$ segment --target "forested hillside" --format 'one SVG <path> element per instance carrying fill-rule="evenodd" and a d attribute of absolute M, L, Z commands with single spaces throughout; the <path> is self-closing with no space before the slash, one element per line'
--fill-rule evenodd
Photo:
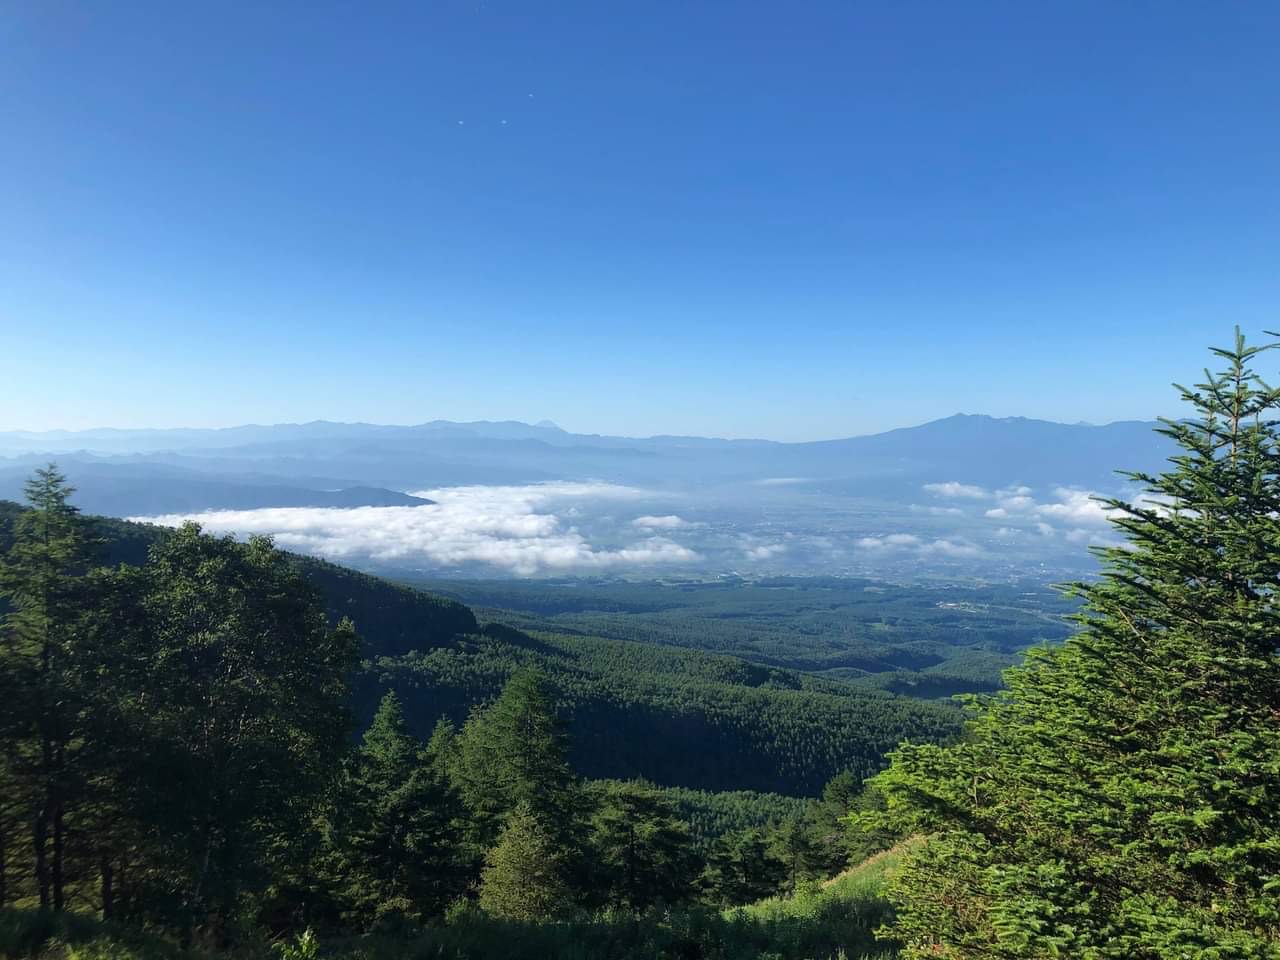
<path fill-rule="evenodd" d="M 880 769 L 885 753 L 904 738 L 934 740 L 955 734 L 961 717 L 952 705 L 923 703 L 788 669 L 771 668 L 676 646 L 584 636 L 530 634 L 493 622 L 481 630 L 470 610 L 461 603 L 309 557 L 290 555 L 302 575 L 316 590 L 332 623 L 350 617 L 360 639 L 365 666 L 354 682 L 356 718 L 366 724 L 385 690 L 397 691 L 413 730 L 425 737 L 442 716 L 461 724 L 472 707 L 495 697 L 517 668 L 537 668 L 547 677 L 572 733 L 572 764 L 582 776 L 600 778 L 647 778 L 658 784 L 713 791 L 750 790 L 814 797 L 834 775 L 849 769 L 862 778 Z M 166 529 L 102 518 L 93 519 L 107 561 L 136 564 L 145 562 L 147 548 L 172 533 Z M 0 507 L 0 549 L 20 509 L 11 503 Z"/>
<path fill-rule="evenodd" d="M 291 561 L 319 592 L 329 617 L 335 622 L 346 616 L 357 622 L 364 649 L 369 656 L 394 655 L 449 643 L 454 637 L 476 631 L 476 619 L 465 605 L 437 595 L 416 590 L 312 557 L 291 554 Z M 173 532 L 169 529 L 96 516 L 91 520 L 95 536 L 99 541 L 95 551 L 102 563 L 140 565 L 146 562 L 148 549 Z M 13 526 L 23 509 L 19 504 L 0 500 L 0 550 L 6 549 L 12 538 Z"/>
<path fill-rule="evenodd" d="M 265 539 L 209 538 L 191 524 L 171 533 L 83 518 L 62 478 L 51 466 L 28 483 L 29 509 L 5 509 L 0 585 L 6 599 L 0 649 L 0 944 L 5 953 L 42 943 L 68 914 L 94 913 L 122 929 L 171 935 L 182 948 L 228 949 L 252 932 L 372 933 L 451 921 L 432 953 L 460 957 L 496 948 L 501 923 L 525 925 L 520 956 L 566 942 L 545 920 L 572 918 L 608 952 L 635 957 L 637 932 L 718 957 L 746 956 L 778 939 L 770 924 L 732 922 L 720 911 L 785 891 L 842 867 L 861 846 L 843 826 L 850 812 L 878 807 L 858 784 L 902 730 L 933 738 L 954 730 L 956 716 L 928 703 L 895 713 L 897 699 L 730 658 L 621 641 L 529 636 L 498 624 L 476 631 L 466 607 L 282 553 Z M 868 937 L 871 912 L 840 928 L 791 932 L 795 945 Z M 679 783 L 799 786 L 811 801 L 741 790 L 717 793 L 686 788 Z M 330 611 L 378 613 L 363 644 L 351 618 Z M 426 733 L 416 734 L 400 698 L 382 685 L 400 686 Z M 635 777 L 648 766 L 671 775 L 665 789 Z M 363 696 L 377 699 L 371 718 L 351 724 Z M 627 779 L 591 779 L 608 768 L 619 757 Z M 424 640 L 404 654 L 408 627 L 424 630 Z M 691 928 L 681 932 L 663 919 L 674 908 Z M 39 908 L 35 915 L 4 912 L 9 903 Z M 849 742 L 817 735 L 831 725 Z M 825 786 L 817 771 L 841 767 Z"/>
<path fill-rule="evenodd" d="M 786 668 L 919 697 L 945 697 L 964 692 L 990 692 L 1000 687 L 1000 674 L 1029 646 L 1062 640 L 1074 630 L 1066 618 L 1078 605 L 1036 579 L 1013 583 L 900 583 L 837 577 L 771 577 L 749 580 L 740 578 L 635 582 L 570 579 L 531 581 L 412 581 L 468 603 L 485 618 L 535 631 L 625 639 L 731 655 L 765 666 Z"/>
<path fill-rule="evenodd" d="M 483 634 L 461 638 L 455 645 L 378 661 L 371 672 L 376 690 L 395 689 L 418 728 L 426 728 L 442 713 L 460 721 L 471 704 L 488 699 L 521 667 L 535 667 L 548 678 L 572 732 L 574 767 L 585 776 L 617 778 L 644 777 L 661 784 L 712 790 L 757 790 L 813 797 L 833 775 L 849 769 L 862 778 L 880 768 L 884 754 L 903 738 L 938 740 L 956 733 L 961 717 L 956 707 L 897 697 L 791 671 L 756 666 L 737 659 L 645 643 L 548 634 L 530 635 L 491 624 Z"/>

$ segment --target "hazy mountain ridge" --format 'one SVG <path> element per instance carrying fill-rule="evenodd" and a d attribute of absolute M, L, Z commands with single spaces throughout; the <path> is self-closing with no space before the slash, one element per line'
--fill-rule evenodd
<path fill-rule="evenodd" d="M 1164 466 L 1168 445 L 1149 423 L 1127 421 L 1098 426 L 961 415 L 865 437 L 801 443 L 688 437 L 625 438 L 585 435 L 514 422 L 457 424 L 441 421 L 409 427 L 326 423 L 182 431 L 103 432 L 117 453 L 44 451 L 0 461 L 0 496 L 20 498 L 22 481 L 33 467 L 54 458 L 92 512 L 173 522 L 192 516 L 214 531 L 271 533 L 293 548 L 388 572 L 448 571 L 461 576 L 514 572 L 737 573 L 828 573 L 914 577 L 926 568 L 956 575 L 1057 577 L 1092 563 L 1080 544 L 1110 542 L 1105 512 L 1090 496 L 1134 494 L 1114 468 L 1156 472 Z M 339 517 L 347 507 L 424 508 L 430 499 L 441 503 L 429 511 L 386 509 Z M 93 442 L 90 433 L 53 435 L 49 445 Z M 166 450 L 124 449 L 130 442 Z M 262 508 L 295 508 L 287 516 Z"/>
<path fill-rule="evenodd" d="M 683 470 L 708 479 L 741 479 L 803 469 L 822 478 L 909 476 L 946 471 L 945 478 L 973 482 L 1081 482 L 1070 473 L 1110 476 L 1115 464 L 1138 459 L 1137 468 L 1157 467 L 1166 447 L 1149 422 L 1123 421 L 1100 426 L 964 414 L 867 436 L 804 442 L 673 436 L 638 438 L 570 433 L 553 426 L 531 425 L 515 421 L 459 423 L 439 421 L 410 426 L 326 422 L 205 429 L 0 432 L 0 450 L 15 455 L 53 454 L 76 457 L 130 456 L 133 462 L 166 462 L 196 470 L 226 472 L 237 462 L 267 475 L 296 477 L 309 472 L 342 478 L 342 485 L 391 486 L 462 482 L 515 482 L 592 477 L 618 482 L 660 482 Z"/>
<path fill-rule="evenodd" d="M 78 490 L 78 499 L 87 511 L 115 517 L 141 514 L 253 509 L 267 506 L 346 508 L 368 506 L 421 506 L 431 504 L 431 500 L 388 489 L 359 485 L 345 485 L 316 478 L 301 478 L 295 483 L 285 482 L 284 478 L 255 475 L 221 477 L 165 464 L 131 460 L 119 462 L 73 455 L 60 459 L 63 469 Z M 0 468 L 0 499 L 22 501 L 24 485 L 39 458 L 19 458 L 21 465 Z"/>

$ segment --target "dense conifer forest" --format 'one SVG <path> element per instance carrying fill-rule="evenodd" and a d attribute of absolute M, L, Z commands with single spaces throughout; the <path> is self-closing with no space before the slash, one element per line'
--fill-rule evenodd
<path fill-rule="evenodd" d="M 307 930 L 330 939 L 451 923 L 454 938 L 483 938 L 476 923 L 572 920 L 606 942 L 633 937 L 635 920 L 674 908 L 735 957 L 775 938 L 771 923 L 723 920 L 720 911 L 803 889 L 872 849 L 843 822 L 852 810 L 875 805 L 860 784 L 903 737 L 943 740 L 959 730 L 955 708 L 700 650 L 609 638 L 532 633 L 476 617 L 456 601 L 278 550 L 261 537 L 245 543 L 203 535 L 193 524 L 176 531 L 79 515 L 70 490 L 52 465 L 32 476 L 26 505 L 0 506 L 0 547 L 4 548 L 5 804 L 0 810 L 0 903 L 19 938 L 32 935 L 25 909 L 52 918 L 98 916 L 114 928 L 147 932 L 184 949 L 216 950 Z M 836 950 L 851 933 L 871 944 L 872 908 L 805 933 L 788 920 L 798 944 L 825 937 Z"/>
<path fill-rule="evenodd" d="M 1218 960 L 1280 958 L 1280 662 L 1275 598 L 1280 579 L 1280 395 L 1252 370 L 1268 351 L 1238 341 L 1213 355 L 1224 369 L 1181 391 L 1188 415 L 1159 428 L 1179 451 L 1163 474 L 1129 474 L 1134 496 L 1106 502 L 1123 546 L 1099 548 L 1100 576 L 1065 587 L 1067 600 L 1030 602 L 1022 586 L 981 588 L 986 598 L 911 603 L 907 589 L 861 582 L 684 585 L 679 603 L 661 588 L 599 585 L 570 598 L 551 586 L 457 585 L 481 614 L 460 602 L 280 551 L 267 539 L 212 538 L 190 523 L 174 532 L 82 516 L 55 465 L 34 472 L 23 504 L 0 510 L 0 956 L 103 957 L 278 954 L 285 960 L 337 957 L 829 958 L 879 955 L 977 960 L 1054 957 Z M 1034 643 L 998 690 L 978 684 L 961 705 L 921 681 L 934 666 L 960 684 Z M 796 618 L 788 629 L 770 623 L 782 609 Z"/>
<path fill-rule="evenodd" d="M 751 580 L 726 576 L 717 579 L 636 582 L 571 579 L 539 581 L 419 581 L 426 588 L 465 601 L 482 616 L 533 631 L 632 640 L 730 655 L 761 665 L 851 681 L 870 689 L 886 689 L 921 697 L 948 697 L 957 693 L 990 692 L 1001 686 L 1001 673 L 1029 646 L 1062 640 L 1073 631 L 1065 618 L 1077 604 L 1036 579 L 1010 583 L 900 584 L 852 578 L 808 577 L 765 577 Z"/>

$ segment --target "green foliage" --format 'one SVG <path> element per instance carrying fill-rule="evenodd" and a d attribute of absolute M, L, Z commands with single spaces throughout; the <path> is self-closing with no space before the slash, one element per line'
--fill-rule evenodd
<path fill-rule="evenodd" d="M 477 624 L 471 610 L 463 604 L 311 557 L 293 557 L 301 574 L 320 595 L 326 612 L 333 622 L 349 619 L 358 624 L 365 656 L 401 656 L 412 651 L 447 645 L 456 637 L 476 632 Z"/>
<path fill-rule="evenodd" d="M 727 906 L 749 903 L 777 893 L 782 889 L 788 877 L 788 865 L 775 855 L 768 832 L 757 827 L 721 837 L 713 847 L 706 866 L 702 882 L 709 901 Z"/>
<path fill-rule="evenodd" d="M 244 545 L 202 536 L 194 526 L 153 541 L 147 566 L 89 570 L 92 545 L 55 470 L 40 471 L 31 487 L 32 509 L 18 515 L 1 575 L 9 607 L 0 634 L 4 696 L 0 698 L 0 770 L 9 788 L 0 810 L 0 886 L 9 900 L 32 895 L 54 911 L 87 903 L 108 917 L 155 921 L 226 940 L 248 907 L 247 894 L 263 892 L 306 845 L 285 842 L 305 835 L 312 804 L 330 775 L 347 731 L 347 678 L 355 665 L 356 640 L 349 623 L 331 629 L 317 599 L 289 559 L 261 539 Z M 28 843 L 9 841 L 13 823 L 31 824 Z"/>
<path fill-rule="evenodd" d="M 560 616 L 555 624 L 637 639 L 526 632 L 492 624 L 479 633 L 466 607 L 316 561 L 283 555 L 262 539 L 242 544 L 202 536 L 196 528 L 168 531 L 105 520 L 108 556 L 131 565 L 92 571 L 88 556 L 64 566 L 66 592 L 51 609 L 69 625 L 60 707 L 66 720 L 64 812 L 75 814 L 64 851 L 70 901 L 124 921 L 218 944 L 252 941 L 258 929 L 288 936 L 315 922 L 325 930 L 326 953 L 343 954 L 343 933 L 401 931 L 449 920 L 401 946 L 435 956 L 812 957 L 865 948 L 886 907 L 874 894 L 842 906 L 809 879 L 843 866 L 851 848 L 842 818 L 868 800 L 854 788 L 902 736 L 944 741 L 958 729 L 958 710 L 876 691 L 881 676 L 911 679 L 935 671 L 945 687 L 970 655 L 976 684 L 1029 628 L 1052 637 L 1053 613 L 993 591 L 985 606 L 916 600 L 868 583 L 776 581 L 732 592 L 708 585 L 679 591 L 687 603 Z M 0 854 L 0 877 L 13 876 L 24 897 L 34 890 L 28 841 L 7 841 L 14 828 L 27 829 L 37 790 L 0 790 Z M 618 781 L 583 784 L 579 775 L 650 776 L 695 787 L 750 785 L 812 796 L 840 770 L 821 802 L 742 790 L 730 794 Z M 351 701 L 370 724 L 358 744 L 344 744 L 346 684 L 358 643 L 346 614 L 359 620 L 367 663 Z M 0 547 L 23 541 L 27 514 L 0 508 Z M 97 935 L 74 947 L 86 956 L 128 956 L 131 945 Z M 782 891 L 795 892 L 788 900 L 725 914 L 694 904 L 695 897 L 731 907 Z M 15 737 L 7 737 L 0 784 L 12 783 Z M 284 940 L 279 952 L 319 950 L 313 938 Z M 967 643 L 942 656 L 945 623 Z M 732 650 L 755 662 L 693 648 Z M 23 616 L 17 593 L 9 624 Z"/>
<path fill-rule="evenodd" d="M 471 867 L 462 841 L 464 811 L 443 767 L 408 731 L 400 704 L 393 693 L 386 695 L 360 746 L 347 759 L 325 818 L 322 869 L 344 920 L 360 929 L 396 917 L 423 922 L 439 915 L 466 887 Z"/>
<path fill-rule="evenodd" d="M 138 786 L 136 816 L 159 827 L 148 859 L 181 891 L 186 922 L 225 929 L 240 907 L 240 898 L 269 882 L 269 864 L 288 836 L 300 834 L 309 814 L 309 802 L 328 778 L 348 725 L 346 680 L 354 664 L 357 642 L 350 622 L 331 629 L 315 595 L 287 558 L 262 538 L 243 544 L 207 537 L 191 524 L 154 546 L 145 576 L 140 625 L 121 654 L 137 668 L 126 677 L 134 696 L 123 698 L 120 719 L 135 743 L 127 772 Z"/>
<path fill-rule="evenodd" d="M 494 703 L 474 710 L 459 736 L 452 777 L 474 819 L 481 842 L 491 843 L 511 812 L 522 804 L 545 825 L 565 837 L 576 827 L 581 805 L 576 778 L 567 760 L 568 739 L 564 725 L 559 718 L 546 679 L 537 671 L 525 670 L 514 673 Z"/>
<path fill-rule="evenodd" d="M 903 851 L 895 849 L 880 853 L 828 882 L 809 881 L 802 884 L 790 895 L 772 897 L 729 911 L 729 915 L 771 925 L 775 932 L 772 948 L 784 953 L 807 951 L 819 956 L 853 948 L 868 949 L 875 941 L 875 931 L 893 915 L 883 896 L 887 873 L 897 867 Z"/>
<path fill-rule="evenodd" d="M 319 941 L 312 929 L 308 927 L 292 940 L 280 942 L 275 945 L 280 960 L 317 960 L 319 953 Z"/>
<path fill-rule="evenodd" d="M 567 878 L 567 866 L 561 842 L 528 800 L 521 800 L 510 814 L 497 844 L 487 855 L 479 890 L 479 906 L 488 914 L 498 919 L 529 922 L 546 921 L 565 914 L 572 904 L 572 896 Z"/>
<path fill-rule="evenodd" d="M 80 715 L 93 718 L 92 735 L 77 738 L 83 854 L 74 865 L 76 897 L 107 915 L 227 942 L 258 926 L 281 931 L 316 922 L 331 932 L 435 921 L 458 896 L 479 882 L 486 857 L 491 901 L 516 839 L 503 832 L 512 813 L 524 803 L 552 845 L 540 862 L 555 862 L 566 909 L 611 904 L 639 915 L 652 904 L 690 902 L 711 841 L 733 827 L 763 827 L 802 807 L 797 801 L 742 792 L 726 796 L 629 784 L 600 784 L 585 792 L 568 759 L 574 749 L 562 716 L 563 689 L 535 667 L 545 664 L 562 673 L 569 655 L 605 680 L 607 670 L 628 674 L 628 659 L 665 683 L 746 681 L 766 692 L 868 699 L 844 686 L 751 667 L 689 651 L 646 651 L 634 643 L 566 650 L 516 631 L 492 627 L 472 643 L 437 647 L 402 658 L 409 663 L 489 652 L 555 653 L 557 659 L 513 658 L 465 692 L 471 715 L 459 732 L 448 718 L 448 698 L 437 707 L 435 730 L 425 747 L 412 733 L 399 698 L 385 695 L 362 740 L 337 763 L 344 727 L 342 674 L 352 665 L 356 639 L 349 623 L 332 628 L 323 612 L 336 604 L 310 587 L 315 566 L 277 552 L 264 539 L 242 544 L 203 536 L 193 527 L 164 532 L 109 522 L 113 552 L 146 553 L 146 563 L 80 572 L 77 670 L 86 678 L 112 677 L 111 684 L 84 682 Z M 742 855 L 734 879 L 715 894 L 720 902 L 740 902 L 762 890 Z M 335 568 L 330 583 L 359 593 L 367 585 Z M 700 824 L 696 840 L 682 814 L 686 811 Z M 419 594 L 397 587 L 397 598 L 412 603 Z M 606 731 L 614 742 L 626 742 L 626 728 Z M 757 829 L 754 838 L 768 847 L 773 835 Z M 593 730 L 593 718 L 584 710 L 577 722 Z M 420 689 L 412 705 L 429 709 Z"/>
<path fill-rule="evenodd" d="M 777 825 L 772 832 L 770 854 L 783 865 L 786 889 L 794 894 L 802 882 L 815 879 L 826 874 L 826 864 L 823 855 L 824 851 L 817 835 L 811 811 L 791 817 Z"/>
<path fill-rule="evenodd" d="M 1009 694 L 978 704 L 965 741 L 954 746 L 904 746 L 878 781 L 895 826 L 928 835 L 890 886 L 900 914 L 888 930 L 906 943 L 905 957 L 993 958 L 1082 957 L 1134 960 L 1280 957 L 1280 667 L 1276 639 L 1280 632 L 1280 453 L 1274 413 L 1280 398 L 1247 368 L 1260 351 L 1238 339 L 1234 349 L 1213 351 L 1228 367 L 1182 395 L 1195 409 L 1194 419 L 1166 422 L 1161 430 L 1180 447 L 1166 474 L 1130 476 L 1146 493 L 1137 503 L 1107 502 L 1127 545 L 1102 551 L 1107 567 L 1098 581 L 1073 588 L 1086 600 L 1081 633 L 1057 650 L 1038 650 L 1008 676 Z"/>
<path fill-rule="evenodd" d="M 753 686 L 769 682 L 773 670 L 801 671 L 860 680 L 869 686 L 899 684 L 906 688 L 950 677 L 955 690 L 910 690 L 914 695 L 947 696 L 951 693 L 998 688 L 1001 673 L 1026 646 L 1064 639 L 1073 631 L 1063 620 L 1077 605 L 1036 583 L 931 586 L 926 584 L 902 585 L 839 577 L 773 577 L 764 579 L 668 583 L 576 580 L 496 581 L 429 581 L 427 585 L 473 604 L 481 615 L 530 632 L 592 636 L 693 649 L 741 659 L 723 661 L 736 682 Z"/>
<path fill-rule="evenodd" d="M 81 766 L 82 740 L 92 719 L 88 704 L 93 685 L 82 640 L 89 614 L 86 575 L 95 545 L 85 522 L 68 500 L 73 491 L 52 465 L 37 471 L 25 487 L 30 509 L 19 516 L 13 528 L 12 544 L 0 565 L 0 592 L 10 609 L 0 619 L 0 783 L 6 798 L 0 805 L 0 907 L 15 895 L 10 858 L 21 825 L 28 822 L 34 881 L 41 905 L 60 910 L 65 906 L 70 837 L 82 812 L 76 809 L 86 775 Z"/>
<path fill-rule="evenodd" d="M 694 848 L 705 857 L 714 841 L 728 833 L 738 832 L 751 827 L 764 827 L 802 813 L 810 802 L 800 798 L 749 791 L 710 792 L 677 787 L 656 788 L 673 803 L 680 817 L 688 823 Z"/>
<path fill-rule="evenodd" d="M 324 610 L 334 624 L 346 618 L 358 624 L 364 657 L 401 656 L 412 651 L 449 645 L 456 637 L 476 632 L 478 626 L 471 610 L 459 602 L 308 556 L 289 554 L 289 560 L 320 597 Z M 145 566 L 152 548 L 177 533 L 174 529 L 104 517 L 93 517 L 92 528 L 98 539 L 96 556 L 107 565 Z M 10 548 L 17 527 L 28 510 L 0 499 L 0 551 Z"/>
<path fill-rule="evenodd" d="M 904 738 L 939 740 L 958 732 L 961 716 L 953 705 L 921 702 L 783 670 L 763 670 L 730 658 L 652 644 L 587 637 L 522 634 L 512 631 L 465 639 L 457 645 L 379 662 L 372 667 L 380 685 L 397 690 L 416 729 L 427 731 L 443 710 L 460 720 L 475 703 L 495 696 L 521 667 L 541 672 L 572 737 L 570 758 L 577 773 L 595 779 L 642 779 L 705 790 L 744 789 L 814 797 L 834 774 L 847 769 L 864 778 L 882 768 L 884 755 Z"/>
<path fill-rule="evenodd" d="M 827 838 L 834 836 L 836 843 L 845 850 L 845 862 L 859 863 L 893 846 L 907 836 L 903 830 L 892 826 L 884 815 L 887 809 L 886 797 L 874 779 L 864 784 L 855 792 L 849 793 L 847 783 L 839 783 L 837 777 L 824 793 L 819 819 L 820 829 Z"/>
<path fill-rule="evenodd" d="M 28 960 L 32 958 L 65 958 L 69 960 L 196 960 L 206 960 L 205 954 L 192 950 L 182 950 L 173 942 L 155 934 L 116 924 L 104 923 L 84 914 L 36 910 L 0 909 L 0 960 Z"/>
<path fill-rule="evenodd" d="M 673 904 L 687 899 L 701 866 L 693 848 L 688 824 L 680 819 L 675 805 L 660 792 L 643 782 L 614 783 L 596 785 L 588 843 L 594 894 L 598 902 L 618 908 L 643 911 L 659 903 Z"/>
<path fill-rule="evenodd" d="M 852 900 L 842 908 L 836 902 L 814 911 L 807 900 L 799 910 L 777 909 L 758 916 L 743 910 L 727 916 L 704 907 L 639 918 L 606 915 L 552 923 L 527 923 L 494 919 L 470 913 L 447 926 L 424 929 L 415 936 L 375 935 L 346 939 L 323 938 L 315 954 L 338 960 L 560 960 L 738 960 L 890 960 L 890 954 L 872 947 L 868 931 L 884 913 L 883 900 Z M 182 950 L 156 937 L 135 935 L 85 919 L 72 924 L 64 914 L 50 936 L 31 949 L 6 952 L 6 915 L 0 912 L 0 956 L 7 960 L 53 960 L 208 960 L 221 955 Z M 235 955 L 244 960 L 268 960 L 282 957 L 285 951 L 243 948 Z M 20 919 L 33 925 L 40 915 L 25 912 Z M 296 950 L 300 937 L 281 945 Z"/>

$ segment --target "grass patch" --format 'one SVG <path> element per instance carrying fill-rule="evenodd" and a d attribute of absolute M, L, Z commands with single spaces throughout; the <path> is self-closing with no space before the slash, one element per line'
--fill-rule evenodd
<path fill-rule="evenodd" d="M 47 911 L 8 908 L 0 911 L 0 960 L 27 960 L 34 957 L 43 960 L 197 960 L 202 955 L 183 951 L 170 941 L 141 931 L 103 923 L 90 915 L 70 912 L 58 913 Z"/>
<path fill-rule="evenodd" d="M 891 914 L 883 895 L 884 875 L 896 865 L 904 849 L 902 845 L 873 857 L 829 881 L 806 884 L 794 896 L 770 898 L 751 905 L 727 910 L 693 907 L 658 912 L 642 917 L 612 913 L 553 923 L 518 923 L 495 920 L 473 909 L 457 911 L 449 924 L 407 934 L 323 939 L 308 943 L 305 959 L 332 960 L 891 960 L 895 951 L 875 939 L 874 932 Z M 88 916 L 12 909 L 0 911 L 0 960 L 214 960 L 216 955 L 184 951 L 170 940 L 102 923 Z M 262 944 L 247 944 L 230 955 L 239 960 L 290 960 L 290 943 L 275 951 Z"/>

